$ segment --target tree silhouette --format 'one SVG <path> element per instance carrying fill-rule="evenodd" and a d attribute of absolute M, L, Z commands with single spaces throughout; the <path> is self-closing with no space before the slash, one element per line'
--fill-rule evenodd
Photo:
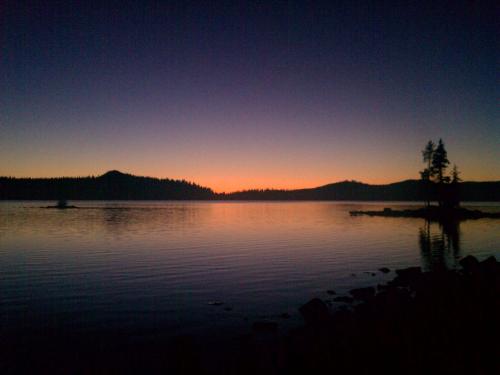
<path fill-rule="evenodd" d="M 454 164 L 452 171 L 451 182 L 454 184 L 458 183 L 462 181 L 460 177 L 459 178 L 460 173 L 456 165 Z"/>
<path fill-rule="evenodd" d="M 432 156 L 432 161 L 431 168 L 432 170 L 431 175 L 436 176 L 437 182 L 441 184 L 449 181 L 449 177 L 445 176 L 446 170 L 450 162 L 447 157 L 447 152 L 445 148 L 444 142 L 440 138 L 438 144 Z"/>
<path fill-rule="evenodd" d="M 422 151 L 423 162 L 427 164 L 427 168 L 420 172 L 422 180 L 423 180 L 426 186 L 426 190 L 427 206 L 430 206 L 430 180 L 433 175 L 432 163 L 435 150 L 435 144 L 430 139 L 425 147 Z"/>

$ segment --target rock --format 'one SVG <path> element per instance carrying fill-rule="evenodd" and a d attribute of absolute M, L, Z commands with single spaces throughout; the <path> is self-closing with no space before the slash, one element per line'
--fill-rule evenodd
<path fill-rule="evenodd" d="M 499 272 L 500 275 L 500 262 L 499 264 L 494 256 L 491 256 L 479 263 L 482 272 L 489 276 L 492 276 Z"/>
<path fill-rule="evenodd" d="M 408 267 L 408 268 L 396 270 L 396 274 L 401 277 L 404 278 L 408 278 L 412 279 L 412 278 L 420 276 L 422 272 L 421 269 L 421 267 Z"/>
<path fill-rule="evenodd" d="M 353 302 L 353 298 L 348 296 L 341 296 L 334 298 L 333 301 L 336 302 L 352 303 Z"/>
<path fill-rule="evenodd" d="M 375 293 L 375 288 L 373 287 L 364 287 L 366 288 L 361 288 L 351 289 L 350 294 L 356 299 L 365 301 L 370 299 L 374 297 Z"/>
<path fill-rule="evenodd" d="M 471 272 L 475 271 L 478 267 L 479 266 L 479 262 L 474 256 L 470 255 L 469 255 L 459 261 L 459 263 L 466 272 Z"/>
<path fill-rule="evenodd" d="M 210 301 L 209 300 L 208 305 L 215 306 L 219 306 L 223 305 L 223 302 L 221 301 Z"/>
<path fill-rule="evenodd" d="M 315 298 L 310 301 L 304 305 L 299 308 L 299 310 L 306 323 L 311 325 L 324 323 L 329 317 L 329 313 L 328 308 L 324 302 L 317 298 Z"/>
<path fill-rule="evenodd" d="M 253 323 L 252 328 L 253 331 L 258 332 L 272 333 L 276 332 L 278 328 L 278 324 L 276 322 L 268 321 L 257 321 Z"/>
<path fill-rule="evenodd" d="M 379 268 L 379 271 L 385 274 L 390 272 L 390 269 L 386 267 L 381 267 L 383 268 Z"/>
<path fill-rule="evenodd" d="M 280 318 L 284 319 L 288 319 L 290 318 L 290 314 L 289 314 L 285 312 L 286 313 L 282 313 L 280 316 Z"/>
<path fill-rule="evenodd" d="M 231 307 L 225 307 L 224 310 L 228 312 L 232 311 L 234 309 Z"/>
<path fill-rule="evenodd" d="M 327 294 L 332 295 L 336 295 L 336 292 L 333 290 L 327 290 Z"/>
<path fill-rule="evenodd" d="M 399 277 L 399 280 L 404 282 L 407 283 L 413 281 L 423 274 L 422 273 L 421 267 L 408 267 L 408 268 L 396 270 L 397 277 Z"/>

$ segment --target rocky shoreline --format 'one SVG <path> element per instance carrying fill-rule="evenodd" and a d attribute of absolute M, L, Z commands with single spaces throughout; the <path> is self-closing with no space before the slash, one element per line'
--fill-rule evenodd
<path fill-rule="evenodd" d="M 369 373 L 444 374 L 477 374 L 500 373 L 499 363 L 497 359 L 499 330 L 498 318 L 500 314 L 500 263 L 492 256 L 481 262 L 471 255 L 460 260 L 461 269 L 423 272 L 420 267 L 412 267 L 396 271 L 396 277 L 386 284 L 350 290 L 350 296 L 337 297 L 346 303 L 332 313 L 322 299 L 314 298 L 299 309 L 305 325 L 290 332 L 284 337 L 264 340 L 257 334 L 249 335 L 239 351 L 237 372 L 247 374 L 273 374 L 338 373 L 362 374 Z M 274 327 L 268 326 L 268 335 Z"/>

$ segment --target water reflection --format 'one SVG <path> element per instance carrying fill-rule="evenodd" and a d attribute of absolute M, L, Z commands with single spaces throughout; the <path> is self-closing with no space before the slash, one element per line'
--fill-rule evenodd
<path fill-rule="evenodd" d="M 460 256 L 460 238 L 461 234 L 459 221 L 447 221 L 433 222 L 426 220 L 424 226 L 419 229 L 419 246 L 423 265 L 425 269 L 434 271 L 439 270 L 453 268 L 457 266 L 457 261 Z"/>

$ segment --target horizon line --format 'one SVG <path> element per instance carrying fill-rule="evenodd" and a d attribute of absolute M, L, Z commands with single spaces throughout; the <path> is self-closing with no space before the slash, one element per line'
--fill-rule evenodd
<path fill-rule="evenodd" d="M 273 191 L 289 191 L 315 189 L 330 185 L 347 182 L 356 183 L 372 186 L 381 186 L 394 184 L 409 181 L 419 181 L 419 178 L 408 178 L 396 181 L 385 183 L 369 183 L 360 181 L 353 179 L 345 179 L 332 182 L 311 187 L 289 188 L 275 188 L 271 187 L 257 188 L 249 188 L 230 191 L 217 191 L 210 187 L 202 185 L 196 182 L 182 178 L 159 177 L 134 174 L 120 171 L 115 169 L 111 169 L 101 174 L 97 175 L 92 174 L 88 175 L 67 176 L 37 177 L 23 176 L 19 177 L 13 176 L 0 176 L 0 178 L 25 179 L 62 179 L 66 178 L 70 179 L 85 178 L 98 178 L 110 173 L 115 172 L 125 175 L 142 178 L 149 178 L 161 180 L 165 180 L 182 181 L 200 186 L 200 187 L 209 189 L 216 194 L 230 194 L 253 191 L 264 191 L 268 190 Z M 460 182 L 477 183 L 500 182 L 500 179 L 496 180 L 472 180 L 462 181 Z"/>

